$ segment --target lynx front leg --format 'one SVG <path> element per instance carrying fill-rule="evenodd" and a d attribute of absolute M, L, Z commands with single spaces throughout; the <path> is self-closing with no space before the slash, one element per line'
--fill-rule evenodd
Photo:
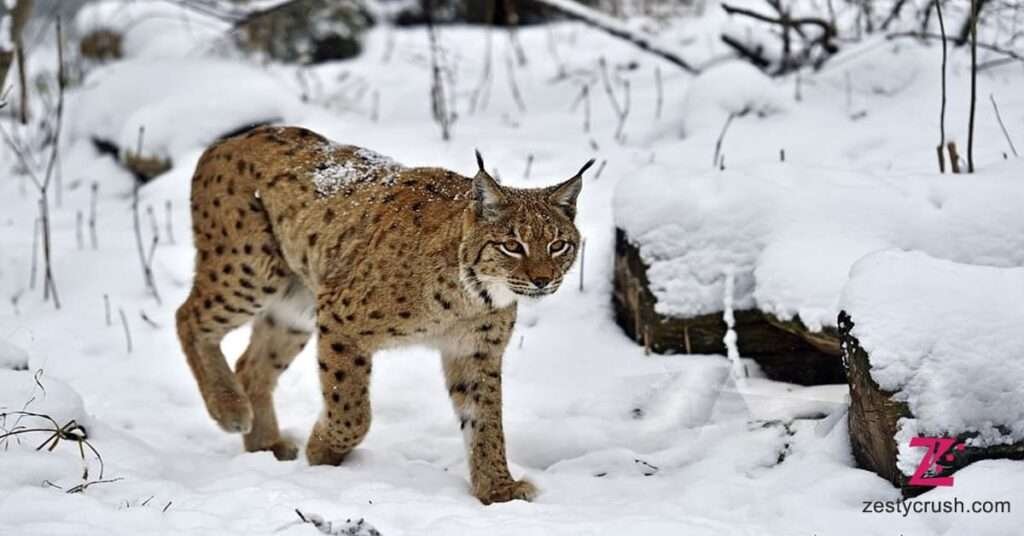
<path fill-rule="evenodd" d="M 322 327 L 318 350 L 318 361 L 320 380 L 324 401 L 324 407 L 307 443 L 307 460 L 314 465 L 338 465 L 351 450 L 361 442 L 369 430 L 371 419 L 370 399 L 368 390 L 372 365 L 370 353 L 358 345 L 355 339 L 331 333 L 333 327 L 327 327 L 326 333 Z"/>
<path fill-rule="evenodd" d="M 484 504 L 514 500 L 531 500 L 536 494 L 536 488 L 526 480 L 514 481 L 508 469 L 502 419 L 501 373 L 502 356 L 511 330 L 511 321 L 489 320 L 472 325 L 473 335 L 454 337 L 442 351 L 443 364 L 450 396 L 463 433 L 469 463 L 473 494 Z"/>

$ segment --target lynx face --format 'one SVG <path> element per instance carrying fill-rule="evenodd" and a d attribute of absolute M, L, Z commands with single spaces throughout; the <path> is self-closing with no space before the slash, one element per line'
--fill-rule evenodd
<path fill-rule="evenodd" d="M 502 187 L 481 168 L 473 180 L 474 209 L 464 224 L 462 266 L 463 280 L 471 291 L 483 289 L 496 305 L 503 306 L 521 297 L 538 298 L 552 294 L 557 290 L 576 257 L 580 241 L 579 232 L 573 222 L 576 211 L 576 201 L 582 186 L 582 175 L 589 163 L 575 177 L 555 186 L 537 189 L 519 189 Z"/>

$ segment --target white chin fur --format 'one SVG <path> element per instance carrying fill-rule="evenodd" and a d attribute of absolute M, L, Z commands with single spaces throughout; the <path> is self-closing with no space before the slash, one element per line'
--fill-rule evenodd
<path fill-rule="evenodd" d="M 516 302 L 519 297 L 510 290 L 508 289 L 506 285 L 500 282 L 489 282 L 487 285 L 487 290 L 491 297 L 494 308 L 503 308 Z"/>

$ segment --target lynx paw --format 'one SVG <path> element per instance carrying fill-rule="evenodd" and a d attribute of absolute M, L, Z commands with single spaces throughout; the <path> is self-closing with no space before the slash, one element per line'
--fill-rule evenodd
<path fill-rule="evenodd" d="M 476 496 L 485 505 L 516 500 L 531 501 L 538 493 L 537 489 L 530 481 L 525 480 L 514 481 L 510 480 L 493 486 L 485 492 Z"/>
<path fill-rule="evenodd" d="M 299 450 L 297 445 L 292 440 L 282 438 L 266 449 L 271 451 L 277 460 L 282 461 L 289 461 L 297 459 Z"/>
<path fill-rule="evenodd" d="M 211 416 L 219 425 L 222 429 L 230 433 L 249 433 L 252 428 L 254 415 L 250 402 L 244 393 L 239 389 L 238 392 L 224 391 L 216 393 L 207 400 L 207 407 Z"/>
<path fill-rule="evenodd" d="M 334 449 L 325 441 L 314 435 L 307 444 L 306 451 L 306 456 L 310 465 L 330 465 L 335 466 L 340 465 L 346 456 L 347 452 L 339 452 Z"/>
<path fill-rule="evenodd" d="M 286 461 L 295 460 L 298 456 L 298 448 L 295 442 L 290 439 L 284 438 L 279 438 L 268 443 L 267 442 L 257 443 L 253 437 L 253 433 L 245 436 L 244 444 L 246 452 L 262 452 L 267 451 L 272 453 L 277 460 L 282 461 Z"/>

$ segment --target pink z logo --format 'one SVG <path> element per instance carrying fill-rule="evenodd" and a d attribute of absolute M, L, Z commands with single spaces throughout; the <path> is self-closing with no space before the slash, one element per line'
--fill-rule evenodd
<path fill-rule="evenodd" d="M 913 486 L 936 487 L 944 487 L 953 486 L 954 480 L 952 476 L 941 477 L 937 476 L 926 476 L 930 472 L 936 474 L 941 473 L 947 467 L 937 462 L 942 461 L 952 462 L 956 457 L 949 450 L 963 451 L 966 446 L 962 443 L 957 443 L 955 438 L 913 437 L 910 442 L 911 447 L 924 447 L 928 449 L 914 473 L 907 483 Z"/>

